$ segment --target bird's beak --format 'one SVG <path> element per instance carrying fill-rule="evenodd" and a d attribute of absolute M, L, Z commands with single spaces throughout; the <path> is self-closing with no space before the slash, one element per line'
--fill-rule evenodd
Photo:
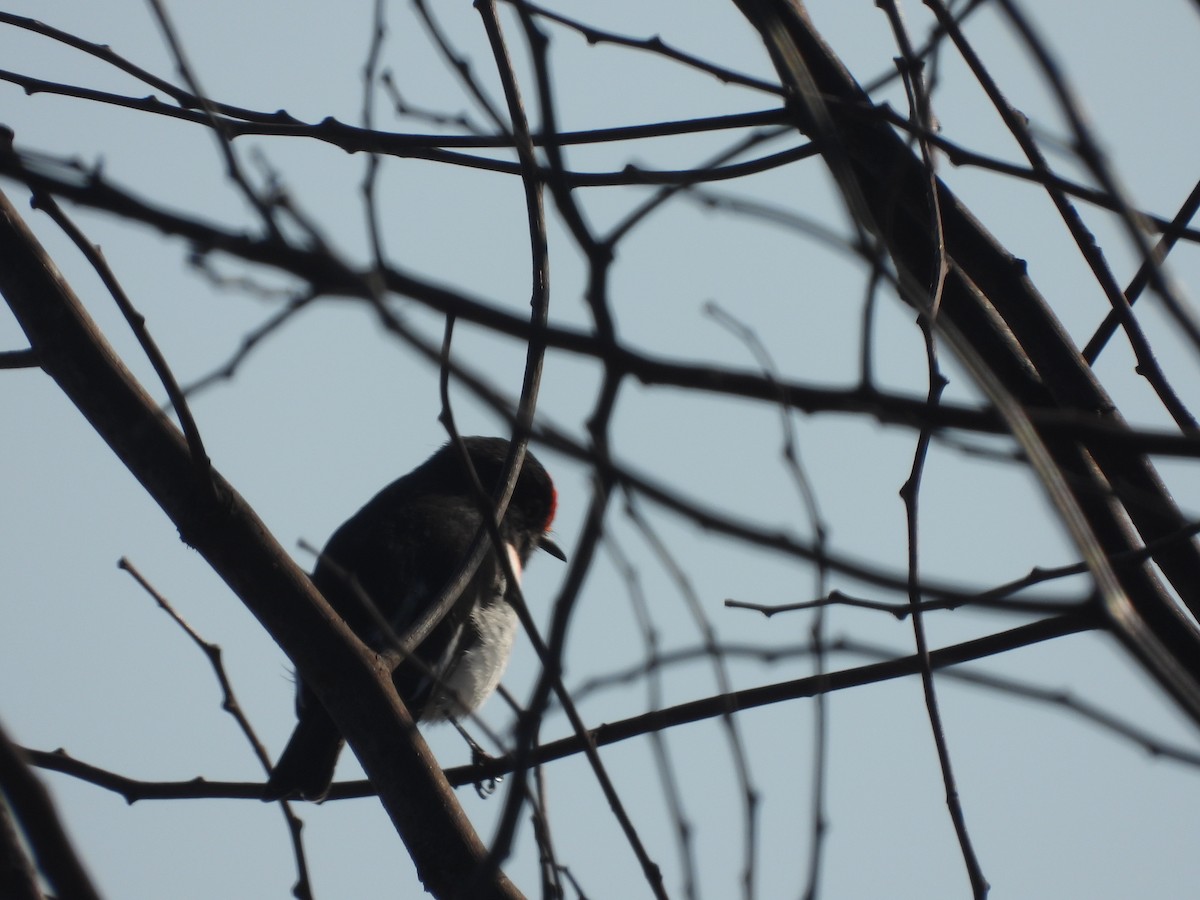
<path fill-rule="evenodd" d="M 567 558 L 563 550 L 552 540 L 547 535 L 542 535 L 539 539 L 539 547 L 553 556 L 565 562 Z"/>

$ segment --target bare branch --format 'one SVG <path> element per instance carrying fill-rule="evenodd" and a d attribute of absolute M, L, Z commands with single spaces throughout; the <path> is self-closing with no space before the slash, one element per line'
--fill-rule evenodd
<path fill-rule="evenodd" d="M 0 792 L 35 859 L 38 869 L 61 900 L 99 900 L 99 896 L 60 821 L 48 792 L 29 768 L 21 751 L 10 742 L 5 732 L 0 728 Z"/>

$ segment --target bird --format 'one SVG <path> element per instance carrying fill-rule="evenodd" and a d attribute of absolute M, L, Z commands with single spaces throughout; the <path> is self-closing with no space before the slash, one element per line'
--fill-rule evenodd
<path fill-rule="evenodd" d="M 479 495 L 458 446 L 452 440 L 412 471 L 388 485 L 334 532 L 318 559 L 310 579 L 335 611 L 364 643 L 378 651 L 389 649 L 438 599 L 464 562 L 484 521 Z M 511 654 L 519 621 L 509 601 L 506 570 L 492 547 L 441 621 L 411 653 L 417 659 L 402 661 L 392 676 L 400 696 L 416 722 L 454 721 L 477 710 L 496 689 Z M 265 786 L 263 800 L 297 799 L 322 800 L 328 792 L 344 739 L 332 718 L 303 679 L 297 678 L 297 723 Z M 529 451 L 498 531 L 516 579 L 538 548 L 564 561 L 567 557 L 549 535 L 558 502 L 552 478 Z M 489 495 L 502 479 L 510 446 L 504 438 L 474 436 L 461 439 L 481 486 Z"/>

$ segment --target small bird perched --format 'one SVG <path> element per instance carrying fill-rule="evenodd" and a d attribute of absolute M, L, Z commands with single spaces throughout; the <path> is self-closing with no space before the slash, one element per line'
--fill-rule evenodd
<path fill-rule="evenodd" d="M 311 580 L 331 606 L 363 641 L 377 651 L 391 648 L 437 599 L 465 561 L 484 518 L 460 449 L 449 442 L 419 467 L 387 486 L 334 533 L 319 559 Z M 507 664 L 518 627 L 517 613 L 506 600 L 507 578 L 493 548 L 443 619 L 412 652 L 419 662 L 401 662 L 393 677 L 401 697 L 416 721 L 455 720 L 476 710 L 495 690 Z M 303 681 L 297 681 L 297 725 L 266 785 L 264 799 L 300 798 L 319 801 L 327 794 L 344 740 L 332 718 Z M 532 454 L 528 452 L 499 531 L 516 578 L 538 547 L 563 560 L 565 556 L 547 535 L 555 514 L 556 494 L 551 478 Z M 484 491 L 490 495 L 503 475 L 510 442 L 500 438 L 468 437 L 463 442 Z"/>

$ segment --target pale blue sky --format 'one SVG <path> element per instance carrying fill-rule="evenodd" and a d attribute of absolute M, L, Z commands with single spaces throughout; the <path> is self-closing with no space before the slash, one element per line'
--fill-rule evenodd
<path fill-rule="evenodd" d="M 0 572 L 0 719 L 15 739 L 142 779 L 258 779 L 262 773 L 228 717 L 204 659 L 115 563 L 127 555 L 206 638 L 220 644 L 243 706 L 276 754 L 293 723 L 288 661 L 43 374 L 0 372 Z M 946 727 L 966 814 L 994 899 L 1191 897 L 1200 874 L 1193 838 L 1200 823 L 1200 776 L 1051 708 L 939 679 Z M 243 364 L 235 380 L 198 395 L 193 407 L 214 462 L 306 568 L 299 541 L 317 544 L 381 486 L 422 460 L 441 442 L 436 376 L 351 300 L 326 300 L 290 322 Z M 863 272 L 814 243 L 755 221 L 706 213 L 685 199 L 663 209 L 618 249 L 611 296 L 621 337 L 655 354 L 753 369 L 750 352 L 702 311 L 713 300 L 758 332 L 784 375 L 808 383 L 851 386 L 858 375 Z M 945 805 L 917 680 L 839 693 L 830 702 L 829 831 L 823 897 L 963 898 L 970 895 Z M 1041 4 L 1035 14 L 1086 105 L 1098 135 L 1139 207 L 1170 217 L 1196 180 L 1199 19 L 1193 5 L 1161 1 Z M 45 777 L 102 891 L 120 898 L 286 897 L 294 876 L 285 829 L 275 808 L 241 800 L 136 803 L 55 774 Z M 170 5 L 191 61 L 210 97 L 246 107 L 358 121 L 371 3 L 214 2 Z M 812 531 L 779 460 L 779 410 L 625 384 L 612 433 L 617 457 L 708 504 L 807 537 Z M 530 292 L 521 188 L 513 177 L 389 159 L 379 183 L 386 247 L 395 264 L 520 312 Z M 151 200 L 240 228 L 253 224 L 210 135 L 195 126 L 0 85 L 0 122 L 15 129 L 18 147 L 80 157 Z M 923 493 L 923 571 L 939 578 L 983 587 L 1076 558 L 1037 488 L 1020 468 L 934 447 Z M 183 383 L 214 371 L 279 302 L 216 289 L 185 266 L 186 246 L 82 210 L 76 218 L 104 251 Z M 910 467 L 914 433 L 830 415 L 794 421 L 835 549 L 902 572 L 905 555 L 903 507 L 896 495 Z M 769 108 L 774 98 L 554 29 L 552 50 L 564 128 L 596 127 Z M 810 569 L 709 535 L 643 503 L 723 640 L 787 646 L 806 639 L 811 620 L 723 609 L 725 597 L 769 603 L 813 598 Z M 807 878 L 812 711 L 803 701 L 739 716 L 761 795 L 759 897 L 797 897 Z M 943 176 L 1017 257 L 1081 344 L 1107 305 L 1040 190 L 977 170 L 943 167 Z M 1195 749 L 1196 735 L 1110 640 L 1081 635 L 986 662 L 982 668 L 1069 691 Z M 405 853 L 375 800 L 300 807 L 318 897 L 422 896 Z M 741 865 L 741 812 L 722 731 L 709 722 L 667 736 L 694 828 L 704 898 L 736 897 Z M 646 889 L 586 767 L 574 759 L 547 768 L 558 851 L 592 898 L 644 896 Z M 653 36 L 741 71 L 769 78 L 767 57 L 732 3 L 559 3 L 554 8 L 637 37 Z M 248 137 L 235 145 L 250 172 L 260 151 L 342 254 L 369 259 L 359 189 L 365 160 L 330 147 Z M 644 658 L 625 585 L 602 556 L 583 594 L 568 654 L 569 685 Z M 10 0 L 4 11 L 39 17 L 173 79 L 172 64 L 144 3 Z M 384 62 L 411 103 L 481 117 L 431 51 L 407 4 L 391 4 Z M 609 748 L 603 756 L 673 896 L 682 896 L 678 861 L 647 741 Z M 1010 98 L 1044 134 L 1066 135 L 1044 86 L 998 18 L 985 9 L 966 28 Z M 884 16 L 871 3 L 811 2 L 815 23 L 862 81 L 886 71 L 896 53 Z M 0 26 L 5 69 L 142 97 L 147 87 L 35 35 Z M 1015 161 L 1017 149 L 949 55 L 935 107 L 950 140 Z M 610 527 L 638 569 L 666 649 L 700 640 L 675 586 L 615 500 Z M 44 216 L 28 219 L 128 364 L 155 392 L 153 376 L 96 278 Z M 923 393 L 922 346 L 910 312 L 889 297 L 880 304 L 874 360 L 881 386 Z M 842 228 L 823 170 L 810 162 L 716 189 L 770 201 Z M 549 355 L 539 414 L 582 437 L 600 372 L 586 359 Z M 571 152 L 578 170 L 616 170 L 628 162 L 675 168 L 700 163 L 729 140 L 709 136 Z M 1118 339 L 1097 368 L 1126 416 L 1141 425 L 1168 424 Z M 579 254 L 552 223 L 552 319 L 587 326 Z M 1197 359 L 1147 297 L 1139 313 L 1185 401 L 1198 409 Z M 460 328 L 460 360 L 518 390 L 523 348 Z M 578 535 L 590 491 L 584 472 L 553 453 L 538 452 L 560 484 L 558 535 L 567 549 Z M 911 626 L 875 612 L 835 610 L 828 632 L 912 652 Z M 498 98 L 478 16 L 467 2 L 431 5 Z M 965 611 L 928 620 L 933 643 L 953 642 L 1023 621 Z M 590 725 L 645 710 L 642 685 L 593 694 L 581 706 Z M 580 192 L 593 223 L 609 226 L 647 195 L 638 188 Z M 1081 209 L 1122 282 L 1135 268 L 1116 223 L 1088 206 Z M 712 671 L 699 664 L 666 672 L 666 703 L 715 694 Z M 565 569 L 548 558 L 531 568 L 525 589 L 543 622 Z M 733 664 L 738 688 L 809 674 L 806 658 L 773 665 Z M 1199 510 L 1197 466 L 1176 462 L 1162 468 L 1186 513 Z M 536 894 L 535 846 L 525 834 L 506 870 Z M 1172 272 L 1189 296 L 1198 282 L 1198 251 L 1185 244 L 1172 256 Z M 498 432 L 500 423 L 461 394 L 457 413 L 464 432 Z M 523 697 L 535 674 L 532 651 L 519 646 L 505 684 Z M 461 795 L 485 839 L 502 802 Z M 448 766 L 467 760 L 457 736 L 441 728 L 428 734 Z M 397 309 L 436 340 L 441 322 L 402 303 Z M 8 313 L 0 314 L 0 349 L 24 346 Z M 978 396 L 951 360 L 952 398 Z M 394 120 L 380 98 L 380 126 L 422 132 L 424 124 Z M 502 731 L 510 721 L 496 700 L 484 717 Z M 566 722 L 551 714 L 543 736 L 565 735 Z M 875 597 L 861 584 L 838 578 L 832 586 Z M 23 189 L 7 181 L 1 188 L 24 208 Z M 918 4 L 909 5 L 912 28 L 927 27 Z M 230 276 L 248 270 L 219 259 Z"/>

